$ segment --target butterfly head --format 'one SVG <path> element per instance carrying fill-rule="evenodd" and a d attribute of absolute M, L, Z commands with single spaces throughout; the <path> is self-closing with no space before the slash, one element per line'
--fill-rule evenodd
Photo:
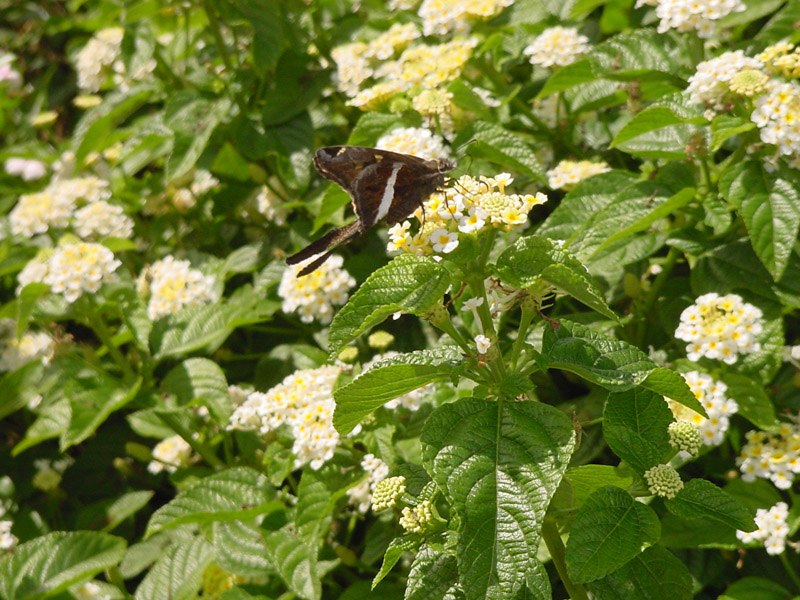
<path fill-rule="evenodd" d="M 436 166 L 438 173 L 444 174 L 448 173 L 456 168 L 456 164 L 452 160 L 445 158 L 440 158 L 436 160 Z"/>

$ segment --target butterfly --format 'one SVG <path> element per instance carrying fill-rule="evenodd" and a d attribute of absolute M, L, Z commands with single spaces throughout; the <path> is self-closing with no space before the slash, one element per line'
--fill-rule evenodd
<path fill-rule="evenodd" d="M 317 254 L 324 253 L 302 269 L 297 276 L 307 275 L 321 266 L 337 246 L 346 243 L 365 232 L 384 218 L 389 225 L 397 224 L 414 212 L 432 194 L 444 185 L 447 174 L 455 168 L 455 163 L 446 158 L 429 160 L 410 155 L 360 146 L 330 146 L 317 150 L 313 162 L 316 169 L 322 176 L 339 185 L 350 196 L 357 219 L 348 225 L 334 229 L 286 259 L 287 264 L 294 265 L 302 262 Z"/>

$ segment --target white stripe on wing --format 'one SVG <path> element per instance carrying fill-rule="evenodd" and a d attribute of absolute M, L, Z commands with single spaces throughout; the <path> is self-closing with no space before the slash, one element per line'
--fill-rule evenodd
<path fill-rule="evenodd" d="M 383 195 L 378 208 L 374 223 L 376 223 L 385 217 L 388 213 L 394 198 L 394 187 L 399 171 L 403 167 L 403 163 L 398 162 L 394 164 L 391 174 L 387 179 Z"/>

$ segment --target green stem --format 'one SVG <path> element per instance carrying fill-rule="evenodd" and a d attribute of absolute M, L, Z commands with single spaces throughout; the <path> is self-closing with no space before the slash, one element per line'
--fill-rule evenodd
<path fill-rule="evenodd" d="M 585 589 L 581 586 L 573 583 L 568 576 L 567 572 L 565 556 L 565 548 L 557 527 L 553 520 L 545 518 L 542 528 L 542 535 L 557 571 L 569 595 L 572 600 L 588 600 L 588 596 Z"/>
<path fill-rule="evenodd" d="M 447 318 L 438 320 L 432 324 L 447 334 L 468 354 L 472 354 L 474 351 L 467 339 L 456 329 L 449 317 Z"/>
<path fill-rule="evenodd" d="M 705 157 L 703 155 L 698 161 L 701 178 L 701 183 L 698 190 L 698 194 L 701 198 L 710 193 L 713 187 L 712 179 L 708 163 Z"/>
<path fill-rule="evenodd" d="M 87 323 L 92 329 L 106 348 L 114 361 L 123 373 L 126 380 L 136 379 L 136 375 L 127 360 L 113 342 L 111 333 L 107 326 L 97 305 L 93 298 L 89 295 L 85 295 L 86 301 L 84 305 L 86 309 L 84 316 Z"/>
<path fill-rule="evenodd" d="M 639 323 L 636 334 L 636 344 L 639 348 L 643 345 L 646 332 L 647 324 L 646 319 L 652 310 L 662 288 L 666 282 L 670 277 L 680 255 L 680 251 L 671 246 L 661 272 L 656 278 L 648 291 L 643 304 Z"/>
<path fill-rule="evenodd" d="M 213 452 L 208 446 L 197 442 L 192 435 L 192 431 L 185 427 L 177 416 L 166 412 L 157 412 L 159 418 L 189 444 L 195 452 L 196 452 L 204 459 L 206 463 L 215 468 L 222 468 L 224 464 Z"/>
<path fill-rule="evenodd" d="M 787 573 L 794 583 L 797 589 L 800 589 L 800 578 L 788 559 L 786 550 L 780 554 L 780 559 Z"/>
<path fill-rule="evenodd" d="M 509 363 L 512 371 L 516 371 L 520 354 L 524 345 L 528 329 L 536 312 L 524 306 L 523 305 L 517 337 L 513 344 L 511 357 Z"/>
<path fill-rule="evenodd" d="M 696 35 L 687 35 L 684 39 L 686 40 L 688 53 L 694 66 L 705 60 L 705 52 L 703 39 Z"/>
<path fill-rule="evenodd" d="M 235 68 L 230 59 L 229 52 L 222 35 L 219 18 L 215 11 L 211 0 L 203 0 L 203 6 L 208 18 L 209 28 L 215 41 L 216 46 L 225 66 L 227 74 L 231 77 L 235 72 Z M 243 116 L 247 115 L 247 111 L 246 106 L 238 93 L 234 93 L 229 86 L 226 86 L 234 101 L 238 106 Z"/>

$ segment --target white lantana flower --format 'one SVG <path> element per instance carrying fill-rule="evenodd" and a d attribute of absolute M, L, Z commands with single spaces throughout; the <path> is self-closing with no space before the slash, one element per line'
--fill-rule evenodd
<path fill-rule="evenodd" d="M 787 521 L 789 512 L 788 505 L 782 501 L 767 509 L 757 509 L 755 520 L 758 527 L 755 531 L 749 532 L 737 530 L 736 535 L 738 539 L 745 543 L 749 543 L 755 541 L 764 543 L 767 553 L 771 555 L 779 555 L 784 551 L 786 539 L 789 533 L 789 529 Z"/>
<path fill-rule="evenodd" d="M 188 465 L 191 458 L 192 450 L 191 446 L 179 435 L 174 435 L 159 442 L 152 451 L 153 460 L 148 463 L 148 471 L 153 474 L 157 474 L 166 471 L 173 474 L 177 469 Z"/>
<path fill-rule="evenodd" d="M 6 160 L 4 164 L 5 169 L 8 174 L 21 177 L 25 181 L 31 181 L 40 179 L 47 173 L 47 166 L 44 162 L 34 159 L 30 159 L 14 157 Z"/>
<path fill-rule="evenodd" d="M 325 366 L 315 369 L 299 370 L 288 376 L 280 383 L 265 393 L 255 392 L 232 413 L 228 429 L 258 430 L 263 435 L 287 425 L 294 439 L 293 451 L 296 469 L 307 463 L 316 471 L 332 458 L 339 441 L 339 435 L 332 423 L 334 407 L 333 386 L 340 372 L 340 368 L 335 366 Z"/>
<path fill-rule="evenodd" d="M 563 66 L 571 64 L 590 49 L 588 37 L 579 34 L 577 28 L 568 28 L 557 26 L 545 30 L 528 46 L 523 50 L 523 54 L 529 57 L 531 64 L 544 67 Z"/>
<path fill-rule="evenodd" d="M 379 138 L 376 143 L 375 148 L 411 155 L 426 159 L 448 158 L 449 152 L 442 137 L 425 128 L 407 127 L 405 128 L 398 128 Z"/>
<path fill-rule="evenodd" d="M 762 321 L 762 311 L 749 303 L 745 303 L 740 296 L 733 294 L 722 296 L 715 293 L 709 293 L 697 298 L 694 304 L 686 308 L 680 316 L 680 323 L 675 333 L 676 338 L 689 342 L 686 348 L 688 359 L 696 362 L 701 357 L 721 360 L 727 364 L 734 364 L 740 355 L 760 351 L 760 345 L 756 340 L 763 328 Z"/>
<path fill-rule="evenodd" d="M 51 291 L 62 294 L 67 301 L 71 303 L 78 299 L 83 293 L 96 293 L 104 283 L 108 283 L 118 280 L 115 272 L 121 263 L 108 248 L 99 244 L 80 242 L 63 246 L 56 249 L 47 262 L 47 272 L 42 282 L 51 285 Z"/>
<path fill-rule="evenodd" d="M 190 261 L 186 260 L 178 260 L 171 256 L 167 256 L 142 271 L 137 282 L 140 294 L 148 298 L 148 316 L 154 320 L 175 312 L 187 306 L 197 306 L 218 300 L 218 295 L 215 289 L 215 279 L 212 275 L 207 276 L 197 269 L 192 269 Z"/>
<path fill-rule="evenodd" d="M 277 293 L 283 300 L 282 307 L 283 313 L 297 312 L 303 322 L 309 323 L 315 320 L 323 324 L 331 323 L 334 306 L 342 306 L 347 300 L 349 290 L 355 286 L 355 280 L 346 270 L 342 269 L 343 259 L 340 255 L 334 255 L 314 271 L 301 277 L 296 276 L 315 257 L 296 265 L 289 267 L 284 271 Z"/>
<path fill-rule="evenodd" d="M 134 224 L 131 218 L 124 214 L 122 207 L 110 204 L 103 200 L 99 200 L 88 204 L 75 212 L 74 219 L 74 227 L 77 234 L 82 238 L 99 237 L 112 237 L 128 239 L 132 237 Z"/>
<path fill-rule="evenodd" d="M 81 50 L 77 55 L 78 87 L 84 92 L 97 92 L 112 73 L 111 67 L 120 55 L 124 29 L 120 27 L 112 27 L 97 32 Z"/>

